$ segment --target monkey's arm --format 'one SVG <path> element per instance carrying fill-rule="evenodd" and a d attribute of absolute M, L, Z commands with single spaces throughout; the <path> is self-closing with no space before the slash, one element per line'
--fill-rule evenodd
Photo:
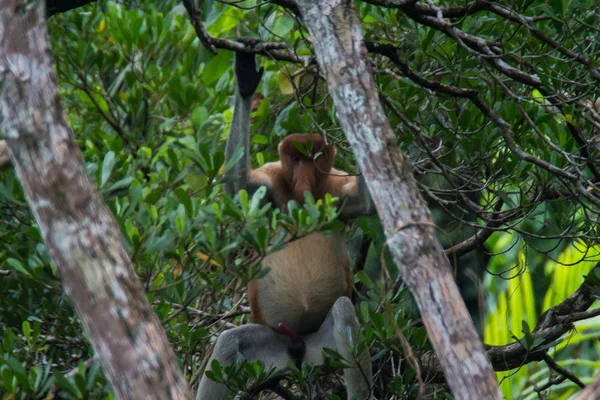
<path fill-rule="evenodd" d="M 343 206 L 340 217 L 344 221 L 348 221 L 361 216 L 375 215 L 376 210 L 368 189 L 364 180 L 364 175 L 360 174 L 356 176 L 341 176 L 345 172 L 332 169 L 330 178 L 330 193 L 332 196 L 339 197 Z"/>
<path fill-rule="evenodd" d="M 228 193 L 233 196 L 241 189 L 248 189 L 248 176 L 250 172 L 249 160 L 250 144 L 250 117 L 253 95 L 260 81 L 263 71 L 262 66 L 257 72 L 255 61 L 255 57 L 253 53 L 248 53 L 237 50 L 235 58 L 235 71 L 237 84 L 236 87 L 234 111 L 230 132 L 226 146 L 226 154 L 225 163 L 229 161 L 238 147 L 242 147 L 242 156 L 229 170 L 225 172 L 225 188 Z"/>

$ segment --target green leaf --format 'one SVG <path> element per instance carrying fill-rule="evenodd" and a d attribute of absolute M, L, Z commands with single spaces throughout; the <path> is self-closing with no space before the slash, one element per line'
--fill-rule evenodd
<path fill-rule="evenodd" d="M 109 151 L 105 156 L 102 165 L 100 186 L 103 187 L 110 177 L 116 161 L 115 154 L 113 151 Z"/>
<path fill-rule="evenodd" d="M 264 154 L 261 152 L 257 152 L 255 156 L 256 156 L 257 163 L 259 167 L 263 166 L 265 163 Z"/>
<path fill-rule="evenodd" d="M 546 3 L 539 4 L 536 8 L 541 11 L 541 13 L 549 17 L 555 21 L 558 22 L 562 22 L 561 20 L 554 9 L 550 5 Z"/>
<path fill-rule="evenodd" d="M 86 383 L 85 390 L 87 391 L 91 391 L 96 382 L 98 375 L 99 377 L 100 369 L 100 363 L 98 362 L 93 362 L 86 376 Z"/>
<path fill-rule="evenodd" d="M 498 195 L 504 202 L 506 204 L 512 208 L 516 207 L 512 199 L 509 194 L 502 190 L 498 190 L 497 193 Z"/>
<path fill-rule="evenodd" d="M 225 162 L 224 171 L 228 171 L 241 159 L 244 154 L 244 148 L 240 146 L 238 146 L 230 156 L 226 163 Z"/>
<path fill-rule="evenodd" d="M 359 270 L 361 271 L 357 271 L 355 275 L 362 284 L 367 288 L 372 288 L 374 285 L 371 279 L 364 270 Z"/>
<path fill-rule="evenodd" d="M 257 134 L 252 137 L 252 142 L 258 144 L 267 144 L 269 143 L 267 137 L 263 135 Z"/>
<path fill-rule="evenodd" d="M 221 36 L 228 31 L 232 29 L 238 25 L 240 20 L 240 16 L 241 12 L 233 7 L 226 7 L 219 13 L 214 15 L 207 21 L 206 26 L 208 30 L 211 35 Z"/>
<path fill-rule="evenodd" d="M 86 384 L 84 376 L 80 373 L 77 373 L 73 378 L 77 387 L 78 388 L 80 392 L 85 393 L 86 389 Z"/>
<path fill-rule="evenodd" d="M 422 41 L 421 43 L 422 51 L 426 52 L 430 44 L 436 33 L 436 31 L 437 30 L 425 27 L 423 29 L 427 29 L 427 33 L 425 37 Z"/>
<path fill-rule="evenodd" d="M 138 228 L 134 225 L 133 221 L 129 220 L 125 220 L 125 230 L 128 237 L 132 242 L 135 245 L 139 244 L 139 240 L 140 236 Z"/>
<path fill-rule="evenodd" d="M 224 377 L 222 368 L 220 364 L 217 360 L 213 360 L 211 363 L 211 371 L 214 378 L 210 378 L 213 380 L 217 382 L 223 382 Z"/>
<path fill-rule="evenodd" d="M 359 309 L 360 307 L 360 313 L 363 320 L 364 321 L 368 321 L 370 318 L 370 312 L 368 304 L 366 301 L 361 301 L 360 304 Z"/>
<path fill-rule="evenodd" d="M 288 36 L 289 32 L 293 29 L 295 22 L 292 18 L 282 13 L 278 12 L 273 12 L 265 22 L 265 24 L 272 36 L 279 37 L 279 38 Z"/>
<path fill-rule="evenodd" d="M 6 261 L 10 267 L 11 266 L 14 269 L 28 276 L 31 276 L 31 273 L 22 265 L 20 261 L 17 260 L 12 258 L 8 258 Z"/>
<path fill-rule="evenodd" d="M 229 74 L 231 70 L 232 62 L 232 52 L 219 52 L 219 54 L 211 59 L 207 65 L 202 75 L 202 80 L 206 86 L 212 86 L 221 78 L 223 74 Z"/>
<path fill-rule="evenodd" d="M 182 188 L 177 188 L 175 192 L 177 197 L 181 204 L 183 204 L 185 208 L 186 213 L 191 216 L 193 213 L 193 209 L 191 199 L 187 192 Z"/>
<path fill-rule="evenodd" d="M 250 205 L 249 212 L 252 213 L 256 213 L 260 208 L 263 199 L 265 198 L 267 191 L 265 186 L 261 186 L 253 193 L 252 198 Z"/>
<path fill-rule="evenodd" d="M 185 220 L 186 222 L 185 208 L 181 203 L 177 209 L 177 213 L 175 218 L 176 226 L 177 230 L 179 234 L 183 235 L 185 231 Z"/>
<path fill-rule="evenodd" d="M 128 176 L 116 182 L 109 187 L 106 191 L 107 192 L 112 193 L 121 190 L 125 189 L 129 189 L 134 179 L 132 176 Z"/>
<path fill-rule="evenodd" d="M 559 16 L 564 17 L 564 14 L 565 12 L 563 0 L 552 0 L 552 7 L 553 9 Z"/>
<path fill-rule="evenodd" d="M 200 129 L 200 128 L 208 118 L 209 116 L 207 109 L 203 106 L 199 106 L 194 109 L 191 114 L 191 118 L 193 126 L 196 131 Z"/>
<path fill-rule="evenodd" d="M 6 365 L 2 365 L 2 367 L 0 367 L 0 372 L 2 379 L 2 383 L 5 389 L 10 393 L 14 392 L 15 390 L 13 382 L 14 375 L 11 369 Z"/>
<path fill-rule="evenodd" d="M 55 370 L 53 374 L 55 384 L 61 389 L 64 390 L 74 397 L 76 398 L 80 398 L 81 394 L 77 386 L 73 385 L 68 379 L 64 377 L 64 375 L 59 372 Z"/>
<path fill-rule="evenodd" d="M 22 324 L 22 331 L 27 343 L 30 345 L 31 343 L 31 327 L 29 322 L 27 321 L 23 321 Z"/>
<path fill-rule="evenodd" d="M 33 387 L 29 381 L 29 378 L 23 366 L 19 360 L 14 357 L 10 356 L 8 360 L 8 364 L 12 370 L 13 373 L 19 383 L 24 389 L 28 391 L 32 391 Z"/>
<path fill-rule="evenodd" d="M 280 71 L 278 75 L 278 87 L 282 94 L 286 95 L 290 95 L 294 93 L 294 86 L 288 74 L 283 72 L 284 71 Z"/>
<path fill-rule="evenodd" d="M 300 142 L 296 141 L 292 141 L 292 143 L 295 149 L 301 154 L 307 157 L 312 158 L 312 150 L 311 152 L 312 147 L 312 143 L 309 139 L 309 141 L 307 141 L 305 146 L 300 143 Z"/>
<path fill-rule="evenodd" d="M 249 201 L 248 194 L 246 190 L 241 190 L 239 193 L 239 199 L 241 207 L 244 214 L 248 214 L 250 205 L 249 206 Z"/>

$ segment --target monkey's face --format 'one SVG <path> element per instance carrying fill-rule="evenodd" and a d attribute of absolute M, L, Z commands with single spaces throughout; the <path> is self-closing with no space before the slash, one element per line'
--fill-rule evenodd
<path fill-rule="evenodd" d="M 290 196 L 300 204 L 304 204 L 304 192 L 309 190 L 316 199 L 320 198 L 324 195 L 323 191 L 324 185 L 333 163 L 333 148 L 329 148 L 325 146 L 321 137 L 317 134 L 294 134 L 286 137 L 279 147 L 280 159 L 284 173 L 287 186 L 290 191 Z"/>
<path fill-rule="evenodd" d="M 293 154 L 295 155 L 290 155 L 291 171 L 289 183 L 291 183 L 292 195 L 293 199 L 302 205 L 304 202 L 304 192 L 307 191 L 311 192 L 313 196 L 316 195 L 317 184 L 316 169 L 313 160 L 299 154 Z"/>

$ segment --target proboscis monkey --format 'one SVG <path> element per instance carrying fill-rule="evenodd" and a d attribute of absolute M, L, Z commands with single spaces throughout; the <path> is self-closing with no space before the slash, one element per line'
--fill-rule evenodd
<path fill-rule="evenodd" d="M 249 361 L 262 360 L 267 368 L 274 367 L 282 373 L 290 366 L 304 362 L 310 365 L 321 365 L 324 361 L 321 349 L 326 347 L 337 351 L 351 367 L 344 370 L 348 399 L 371 399 L 372 370 L 368 351 L 355 356 L 350 347 L 349 333 L 356 343 L 359 327 L 351 301 L 352 283 L 344 233 L 312 233 L 288 244 L 282 249 L 266 257 L 262 265 L 271 269 L 265 277 L 248 283 L 248 294 L 253 323 L 223 332 L 217 341 L 211 360 L 216 359 L 223 367 L 244 359 Z M 267 198 L 277 207 L 284 208 L 291 199 L 303 204 L 305 191 L 311 192 L 315 199 L 321 199 L 327 193 L 340 198 L 344 206 L 340 217 L 346 221 L 358 216 L 371 214 L 374 208 L 362 177 L 351 176 L 333 168 L 334 148 L 326 146 L 320 135 L 289 135 L 279 145 L 280 161 L 269 163 L 255 170 L 249 168 L 250 115 L 253 95 L 261 79 L 262 69 L 256 71 L 255 54 L 237 51 L 235 67 L 237 82 L 234 113 L 230 133 L 226 147 L 226 160 L 230 158 L 238 146 L 244 147 L 243 156 L 225 176 L 226 190 L 233 195 L 243 188 L 251 192 L 264 185 L 267 190 Z M 229 394 L 229 388 L 202 376 L 196 400 L 221 400 Z M 295 142 L 313 151 L 311 157 L 298 150 Z"/>

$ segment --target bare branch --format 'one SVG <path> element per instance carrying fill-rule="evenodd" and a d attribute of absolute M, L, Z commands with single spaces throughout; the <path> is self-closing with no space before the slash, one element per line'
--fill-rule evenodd
<path fill-rule="evenodd" d="M 421 77 L 410 69 L 407 64 L 402 61 L 398 54 L 398 50 L 394 45 L 366 42 L 367 49 L 372 52 L 386 56 L 410 79 L 416 83 L 426 88 L 445 94 L 457 97 L 465 98 L 472 102 L 498 129 L 505 141 L 507 147 L 517 156 L 522 160 L 533 164 L 547 170 L 558 177 L 560 177 L 573 184 L 578 192 L 594 204 L 600 206 L 600 199 L 594 196 L 583 186 L 579 180 L 579 176 L 564 169 L 560 168 L 549 162 L 539 158 L 525 151 L 518 147 L 514 139 L 511 125 L 506 121 L 497 113 L 484 103 L 476 90 L 468 89 L 458 88 L 425 79 Z M 540 85 L 529 82 L 537 88 L 544 90 Z M 510 76 L 510 72 L 503 65 L 502 69 Z"/>
<path fill-rule="evenodd" d="M 259 42 L 256 46 L 250 47 L 241 42 L 214 37 L 207 31 L 201 20 L 199 11 L 194 0 L 183 0 L 191 22 L 201 43 L 210 51 L 214 54 L 217 54 L 217 48 L 238 51 L 252 52 L 270 57 L 277 60 L 290 62 L 304 66 L 308 65 L 309 61 L 309 57 L 297 55 L 292 51 L 283 43 L 271 43 Z"/>
<path fill-rule="evenodd" d="M 546 354 L 544 360 L 549 367 L 553 370 L 558 373 L 562 376 L 568 379 L 577 385 L 581 388 L 585 388 L 585 384 L 577 377 L 571 372 L 565 368 L 559 365 L 553 358 Z"/>
<path fill-rule="evenodd" d="M 495 3 L 484 0 L 480 0 L 476 3 L 479 3 L 481 8 L 488 10 L 508 20 L 518 23 L 528 29 L 535 37 L 555 50 L 586 67 L 589 71 L 591 76 L 598 81 L 600 81 L 600 71 L 594 65 L 593 60 L 571 50 L 549 36 L 534 25 L 533 26 L 534 18 L 523 16 L 509 8 Z"/>

